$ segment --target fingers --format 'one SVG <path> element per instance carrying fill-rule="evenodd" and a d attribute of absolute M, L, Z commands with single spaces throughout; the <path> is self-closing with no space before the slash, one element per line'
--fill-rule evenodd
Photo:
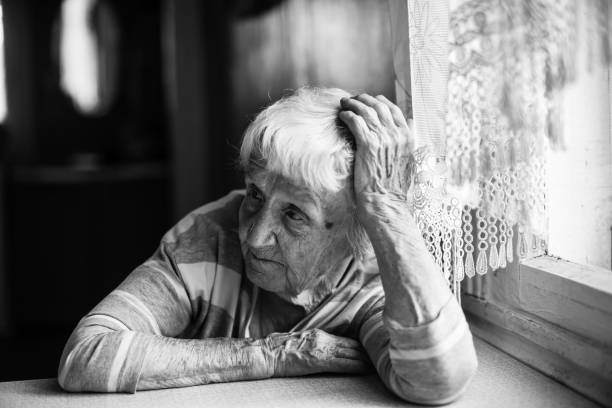
<path fill-rule="evenodd" d="M 318 331 L 317 346 L 321 348 L 329 351 L 329 358 L 337 358 L 368 361 L 368 357 L 359 341 L 349 338 L 329 334 L 323 331 Z"/>
<path fill-rule="evenodd" d="M 344 110 L 349 110 L 364 118 L 366 122 L 373 127 L 379 126 L 381 122 L 381 118 L 379 118 L 376 110 L 371 106 L 367 103 L 362 100 L 358 100 L 359 96 L 358 97 L 346 98 L 341 98 L 341 105 Z"/>
<path fill-rule="evenodd" d="M 362 349 L 361 343 L 357 340 L 345 337 L 335 336 L 331 335 L 333 336 L 336 343 L 340 346 L 348 348 L 361 349 Z"/>
<path fill-rule="evenodd" d="M 375 99 L 386 105 L 389 110 L 394 122 L 396 126 L 400 127 L 404 126 L 409 127 L 403 113 L 399 107 L 389 100 L 383 95 L 378 95 Z"/>
<path fill-rule="evenodd" d="M 341 98 L 342 111 L 340 113 L 340 117 L 347 125 L 353 134 L 357 137 L 364 137 L 368 135 L 370 130 L 376 130 L 381 127 L 388 127 L 408 129 L 411 128 L 407 122 L 400 108 L 383 95 L 373 96 L 364 93 L 350 98 Z M 343 112 L 351 112 L 355 115 L 348 113 Z M 356 119 L 359 117 L 363 119 Z"/>
<path fill-rule="evenodd" d="M 342 111 L 339 113 L 339 117 L 347 126 L 354 137 L 357 147 L 365 144 L 368 138 L 369 130 L 367 125 L 362 117 L 354 113 L 353 111 L 348 110 L 346 111 Z"/>
<path fill-rule="evenodd" d="M 334 355 L 337 359 L 338 358 L 357 360 L 368 360 L 368 357 L 364 350 L 360 348 L 350 348 L 340 347 L 335 350 Z"/>
<path fill-rule="evenodd" d="M 359 374 L 366 374 L 372 372 L 373 368 L 372 364 L 368 361 L 337 358 L 339 359 L 334 359 L 329 362 L 323 371 L 326 372 L 336 373 Z"/>
<path fill-rule="evenodd" d="M 369 95 L 364 93 L 354 97 L 356 101 L 361 102 L 375 111 L 381 123 L 385 126 L 397 126 L 393 117 L 390 109 L 388 105 L 380 100 Z"/>
<path fill-rule="evenodd" d="M 349 348 L 363 350 L 360 342 L 354 339 L 346 337 L 338 336 L 328 333 L 323 330 L 318 329 L 314 329 L 310 332 L 316 334 L 317 339 L 317 343 L 323 345 L 340 347 L 345 348 Z"/>
<path fill-rule="evenodd" d="M 334 344 L 340 347 L 349 348 L 360 350 L 364 350 L 360 342 L 354 339 L 346 337 L 338 336 L 327 333 L 323 331 L 329 338 Z"/>
<path fill-rule="evenodd" d="M 341 98 L 341 107 L 346 110 L 350 110 L 363 117 L 368 122 L 375 126 L 380 122 L 383 126 L 391 126 L 406 127 L 407 124 L 401 109 L 389 100 L 384 95 L 372 96 L 364 93 L 350 98 Z"/>

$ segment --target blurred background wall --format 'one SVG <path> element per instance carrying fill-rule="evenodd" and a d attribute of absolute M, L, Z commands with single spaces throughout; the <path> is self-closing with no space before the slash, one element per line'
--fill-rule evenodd
<path fill-rule="evenodd" d="M 243 184 L 234 166 L 242 132 L 257 112 L 290 90 L 303 85 L 336 86 L 355 92 L 381 93 L 393 97 L 393 66 L 387 1 L 335 0 L 200 1 L 196 0 L 2 0 L 2 62 L 0 69 L 0 296 L 0 381 L 54 376 L 63 345 L 77 321 L 154 251 L 162 235 L 185 213 Z"/>

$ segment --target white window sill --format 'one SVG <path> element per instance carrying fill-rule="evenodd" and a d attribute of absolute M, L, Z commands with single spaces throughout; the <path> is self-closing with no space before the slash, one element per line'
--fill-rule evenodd
<path fill-rule="evenodd" d="M 484 280 L 480 284 L 487 289 L 483 291 L 483 300 L 468 295 L 463 297 L 463 303 L 474 334 L 537 369 L 606 406 L 612 406 L 612 346 L 612 272 L 599 268 L 587 267 L 545 256 L 524 261 L 520 264 L 514 264 L 505 270 L 474 279 Z"/>
<path fill-rule="evenodd" d="M 547 256 L 543 256 L 521 262 L 519 269 L 519 299 L 524 310 L 541 318 L 592 340 L 597 343 L 602 343 L 608 346 L 612 346 L 612 271 L 597 267 L 582 265 Z"/>

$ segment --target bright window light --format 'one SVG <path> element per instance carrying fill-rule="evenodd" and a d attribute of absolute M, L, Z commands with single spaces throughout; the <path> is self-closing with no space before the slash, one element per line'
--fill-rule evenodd
<path fill-rule="evenodd" d="M 60 49 L 61 73 L 60 83 L 63 90 L 72 97 L 77 108 L 85 113 L 95 112 L 100 102 L 98 75 L 99 64 L 96 37 L 92 25 L 90 15 L 97 0 L 65 0 L 62 5 L 61 14 Z"/>
<path fill-rule="evenodd" d="M 564 92 L 563 116 L 566 150 L 552 152 L 548 165 L 547 174 L 549 213 L 550 217 L 548 249 L 551 254 L 573 262 L 610 269 L 612 265 L 611 253 L 612 245 L 612 164 L 611 91 L 609 84 L 609 67 L 596 64 L 589 68 L 585 62 L 586 56 L 577 67 L 577 80 L 570 84 Z M 586 52 L 586 47 L 581 47 L 582 52 Z"/>

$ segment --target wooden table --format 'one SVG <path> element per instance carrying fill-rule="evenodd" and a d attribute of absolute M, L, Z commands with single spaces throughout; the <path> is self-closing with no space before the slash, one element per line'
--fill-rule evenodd
<path fill-rule="evenodd" d="M 55 379 L 46 379 L 0 383 L 0 408 L 22 407 L 26 408 L 53 407 L 71 408 L 76 407 L 94 408 L 98 407 L 171 408 L 255 407 L 278 408 L 293 407 L 403 407 L 410 406 L 389 393 L 376 376 L 351 376 L 321 375 L 308 377 L 264 380 L 208 385 L 176 389 L 144 391 L 133 394 L 72 394 L 61 391 Z M 476 338 L 476 347 L 479 358 L 479 370 L 466 394 L 448 407 L 459 408 L 553 407 L 558 408 L 598 407 L 598 405 Z"/>

